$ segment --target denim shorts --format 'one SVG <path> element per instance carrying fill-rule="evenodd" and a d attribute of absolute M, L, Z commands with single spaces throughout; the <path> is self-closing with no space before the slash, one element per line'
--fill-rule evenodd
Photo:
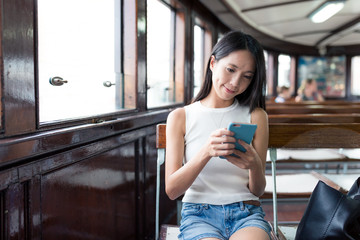
<path fill-rule="evenodd" d="M 265 214 L 260 206 L 245 204 L 241 202 L 224 205 L 199 204 L 191 203 L 183 203 L 182 212 L 182 217 L 180 227 L 180 233 L 177 237 L 181 240 L 196 240 L 204 238 L 209 238 L 211 237 L 225 240 L 230 238 L 236 231 L 246 227 L 257 227 L 264 230 L 268 235 L 271 240 L 270 230 L 271 232 L 271 227 L 268 222 L 264 218 Z"/>

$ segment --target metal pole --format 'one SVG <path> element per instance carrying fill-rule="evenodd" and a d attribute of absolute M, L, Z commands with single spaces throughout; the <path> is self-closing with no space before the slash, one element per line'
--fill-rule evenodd
<path fill-rule="evenodd" d="M 157 158 L 157 167 L 156 186 L 156 210 L 155 233 L 155 239 L 158 240 L 159 238 L 159 210 L 160 192 L 160 168 L 163 163 L 164 163 L 165 155 L 165 149 L 158 149 L 157 152 L 158 157 Z"/>
<path fill-rule="evenodd" d="M 277 153 L 277 149 L 275 148 L 270 148 L 270 155 L 272 170 L 273 188 L 273 208 L 274 226 L 274 230 L 277 237 L 278 235 L 278 226 L 277 207 L 277 200 L 276 181 L 276 165 Z"/>

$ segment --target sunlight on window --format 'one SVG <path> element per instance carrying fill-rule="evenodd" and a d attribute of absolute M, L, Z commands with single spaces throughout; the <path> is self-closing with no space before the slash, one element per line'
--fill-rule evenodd
<path fill-rule="evenodd" d="M 271 79 L 272 80 L 271 76 L 270 75 L 271 72 L 269 68 L 269 56 L 267 51 L 265 50 L 264 49 L 264 54 L 265 66 L 267 79 L 266 90 L 265 89 L 266 93 L 266 96 L 272 93 L 271 89 L 269 89 L 272 84 L 269 84 L 269 80 Z"/>
<path fill-rule="evenodd" d="M 204 60 L 203 62 L 204 56 L 204 29 L 197 25 L 195 25 L 194 28 L 194 83 L 193 96 L 195 97 L 198 93 L 201 87 L 204 75 L 203 69 L 204 65 Z"/>
<path fill-rule="evenodd" d="M 290 87 L 290 75 L 291 59 L 289 55 L 285 55 L 281 54 L 278 58 L 279 65 L 278 68 L 278 86 L 285 86 Z"/>
<path fill-rule="evenodd" d="M 148 108 L 158 107 L 170 104 L 174 102 L 173 96 L 175 90 L 173 84 L 173 66 L 174 62 L 173 57 L 173 46 L 172 41 L 174 41 L 172 27 L 172 13 L 171 9 L 159 1 L 157 0 L 147 0 L 147 18 L 148 20 L 147 27 L 147 104 Z"/>
<path fill-rule="evenodd" d="M 356 56 L 352 58 L 351 65 L 351 70 L 352 68 L 351 75 L 351 94 L 359 96 L 360 94 L 360 56 Z"/>
<path fill-rule="evenodd" d="M 40 122 L 45 122 L 63 119 L 70 119 L 114 112 L 122 108 L 122 84 L 120 55 L 121 49 L 120 34 L 121 30 L 120 17 L 120 0 L 51 0 L 38 0 L 38 28 L 39 96 L 39 110 Z M 51 85 L 49 80 L 54 77 L 60 77 L 65 81 L 62 85 L 58 80 L 59 85 Z"/>

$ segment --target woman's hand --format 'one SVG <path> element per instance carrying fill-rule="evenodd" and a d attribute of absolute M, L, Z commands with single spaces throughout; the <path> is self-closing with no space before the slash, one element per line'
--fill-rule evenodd
<path fill-rule="evenodd" d="M 234 150 L 234 154 L 238 156 L 239 157 L 231 156 L 226 156 L 226 159 L 233 164 L 240 168 L 245 169 L 255 169 L 260 168 L 261 170 L 262 165 L 262 161 L 258 154 L 252 145 L 250 145 L 243 141 L 238 139 L 238 143 L 243 146 L 246 151 L 247 152 L 242 152 L 236 149 Z"/>
<path fill-rule="evenodd" d="M 224 128 L 212 132 L 207 142 L 204 147 L 205 152 L 209 154 L 209 157 L 213 157 L 226 156 L 231 154 L 234 153 L 235 149 L 235 143 L 236 139 L 233 137 L 234 133 Z"/>

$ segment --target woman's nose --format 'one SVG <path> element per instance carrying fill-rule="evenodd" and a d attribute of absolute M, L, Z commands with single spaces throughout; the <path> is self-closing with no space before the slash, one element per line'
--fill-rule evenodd
<path fill-rule="evenodd" d="M 236 76 L 235 78 L 235 76 L 231 79 L 230 84 L 235 87 L 236 87 L 240 85 L 241 81 L 241 80 L 240 76 Z"/>

